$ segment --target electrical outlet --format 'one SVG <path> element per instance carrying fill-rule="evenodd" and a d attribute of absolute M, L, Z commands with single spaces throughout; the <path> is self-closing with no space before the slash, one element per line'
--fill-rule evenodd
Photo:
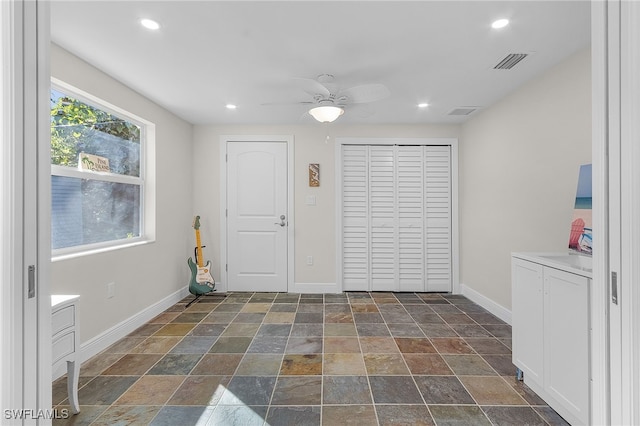
<path fill-rule="evenodd" d="M 313 256 L 307 256 L 306 260 L 306 264 L 309 265 L 313 265 Z"/>
<path fill-rule="evenodd" d="M 113 298 L 115 295 L 115 283 L 113 282 L 111 282 L 107 284 L 107 298 Z"/>

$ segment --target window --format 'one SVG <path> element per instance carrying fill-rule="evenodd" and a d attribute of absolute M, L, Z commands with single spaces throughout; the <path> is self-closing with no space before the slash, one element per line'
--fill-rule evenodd
<path fill-rule="evenodd" d="M 132 243 L 144 239 L 145 141 L 147 127 L 152 125 L 102 101 L 67 86 L 53 83 L 51 91 L 51 230 L 52 254 L 57 255 L 80 252 Z"/>

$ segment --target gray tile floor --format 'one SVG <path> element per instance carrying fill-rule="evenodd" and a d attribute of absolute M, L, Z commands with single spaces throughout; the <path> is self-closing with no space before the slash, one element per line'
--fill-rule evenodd
<path fill-rule="evenodd" d="M 375 293 L 351 292 L 342 294 L 234 293 L 205 297 L 185 310 L 187 298 L 82 365 L 79 395 L 81 413 L 66 419 L 56 419 L 53 424 L 98 425 L 407 425 L 562 425 L 568 424 L 522 383 L 515 380 L 511 357 L 511 327 L 461 295 L 422 293 Z M 53 401 L 58 409 L 67 408 L 65 377 L 53 383 Z"/>

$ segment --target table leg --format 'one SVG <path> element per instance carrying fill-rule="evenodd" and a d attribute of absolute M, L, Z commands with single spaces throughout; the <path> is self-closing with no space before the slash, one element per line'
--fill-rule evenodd
<path fill-rule="evenodd" d="M 80 412 L 78 398 L 78 389 L 79 371 L 80 363 L 74 360 L 75 361 L 67 361 L 67 387 L 69 403 L 71 408 L 71 413 L 76 414 Z"/>

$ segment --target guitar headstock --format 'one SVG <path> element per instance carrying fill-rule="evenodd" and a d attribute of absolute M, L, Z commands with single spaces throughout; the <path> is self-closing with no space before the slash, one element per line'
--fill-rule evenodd
<path fill-rule="evenodd" d="M 199 230 L 200 226 L 200 217 L 201 216 L 197 215 L 195 217 L 194 215 L 193 223 L 192 225 L 195 230 Z"/>

